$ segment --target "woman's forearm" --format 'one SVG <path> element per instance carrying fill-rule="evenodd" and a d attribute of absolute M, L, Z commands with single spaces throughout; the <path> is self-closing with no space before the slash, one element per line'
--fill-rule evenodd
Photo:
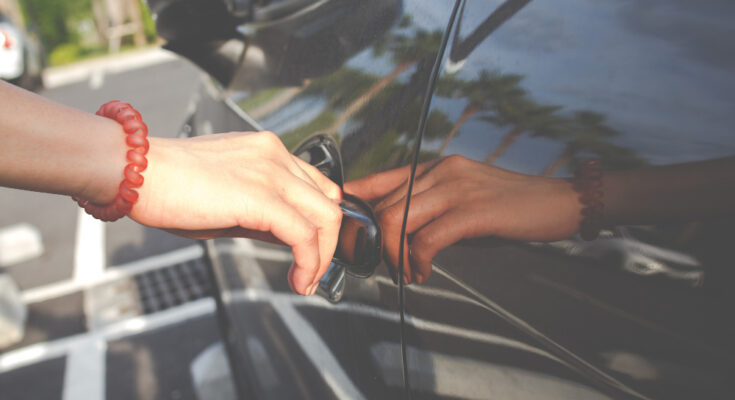
<path fill-rule="evenodd" d="M 125 163 L 125 136 L 120 126 L 114 121 L 58 104 L 4 82 L 0 82 L 0 96 L 2 103 L 0 110 L 0 143 L 4 144 L 0 151 L 0 185 L 17 188 L 83 197 L 95 203 L 103 204 L 112 201 L 115 197 Z"/>

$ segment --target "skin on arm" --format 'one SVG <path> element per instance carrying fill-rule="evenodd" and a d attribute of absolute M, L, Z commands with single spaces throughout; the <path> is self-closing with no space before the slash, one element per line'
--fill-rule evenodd
<path fill-rule="evenodd" d="M 82 197 L 99 204 L 107 204 L 115 198 L 122 171 L 126 164 L 125 155 L 126 148 L 124 132 L 120 126 L 114 121 L 68 107 L 0 81 L 0 98 L 4 99 L 0 110 L 0 136 L 3 148 L 0 160 L 0 185 L 15 188 Z"/>
<path fill-rule="evenodd" d="M 417 169 L 409 213 L 404 264 L 408 266 L 403 278 L 406 283 L 426 281 L 430 273 L 432 260 L 438 251 L 462 239 L 487 236 L 493 236 L 524 241 L 553 241 L 567 238 L 577 232 L 582 218 L 580 196 L 569 180 L 520 174 L 470 160 L 460 156 L 450 156 L 445 158 L 421 164 Z M 735 202 L 735 157 L 702 162 L 607 173 L 603 176 L 603 195 L 605 225 L 639 224 L 684 221 L 733 213 L 732 206 Z M 384 232 L 386 259 L 392 265 L 398 265 L 398 243 L 405 206 L 409 168 L 405 167 L 369 176 L 346 184 L 345 191 L 367 200 L 377 201 L 375 208 Z"/>
<path fill-rule="evenodd" d="M 142 173 L 145 180 L 129 217 L 140 223 L 196 238 L 227 236 L 249 237 L 285 243 L 293 248 L 294 262 L 289 273 L 289 282 L 293 290 L 302 294 L 313 294 L 335 251 L 342 214 L 338 204 L 342 194 L 338 187 L 314 168 L 288 153 L 276 135 L 269 132 L 234 132 L 191 139 L 149 138 L 148 169 Z M 0 185 L 16 188 L 81 197 L 98 204 L 107 204 L 115 198 L 126 162 L 125 155 L 127 148 L 122 128 L 115 121 L 66 107 L 0 81 L 0 96 L 4 99 L 0 114 L 0 140 L 3 145 L 0 160 Z"/>

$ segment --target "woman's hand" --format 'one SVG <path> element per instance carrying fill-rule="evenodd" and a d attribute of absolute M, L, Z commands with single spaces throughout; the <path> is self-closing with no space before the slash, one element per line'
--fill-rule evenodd
<path fill-rule="evenodd" d="M 166 229 L 181 235 L 194 238 L 209 238 L 222 236 L 247 237 L 283 243 L 292 247 L 294 260 L 288 277 L 292 290 L 309 296 L 315 292 L 319 279 L 327 269 L 336 247 L 342 214 L 338 204 L 342 194 L 339 187 L 310 165 L 290 154 L 275 134 L 268 132 L 253 133 L 234 133 L 211 135 L 189 139 L 170 139 L 150 138 L 151 146 L 148 155 L 148 169 L 143 173 L 145 181 L 139 191 L 140 197 L 130 213 L 131 218 L 145 225 Z"/>
<path fill-rule="evenodd" d="M 431 261 L 438 251 L 462 239 L 487 236 L 530 241 L 552 241 L 572 236 L 578 229 L 581 205 L 571 183 L 563 179 L 547 178 L 516 173 L 470 160 L 459 155 L 420 164 L 417 168 L 407 223 L 408 248 L 404 249 L 404 265 L 410 266 L 404 270 L 404 282 L 424 282 L 431 272 Z M 346 184 L 345 191 L 366 200 L 379 200 L 375 207 L 383 232 L 387 261 L 396 266 L 399 252 L 398 246 L 408 187 L 409 166 L 366 177 Z"/>

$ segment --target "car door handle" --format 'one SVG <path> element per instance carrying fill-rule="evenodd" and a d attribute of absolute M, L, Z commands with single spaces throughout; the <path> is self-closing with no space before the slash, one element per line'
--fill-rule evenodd
<path fill-rule="evenodd" d="M 370 205 L 357 197 L 347 194 L 343 194 L 343 199 L 340 205 L 343 215 L 337 248 L 331 264 L 319 282 L 317 293 L 332 302 L 338 302 L 342 297 L 344 293 L 346 274 L 361 278 L 366 278 L 372 275 L 382 258 L 382 236 L 380 228 Z M 329 135 L 314 135 L 305 141 L 294 151 L 295 155 L 315 167 L 342 188 L 344 181 L 344 172 L 338 145 Z"/>
<path fill-rule="evenodd" d="M 361 278 L 371 277 L 382 258 L 382 233 L 371 207 L 367 203 L 356 197 L 348 194 L 344 194 L 340 207 L 343 213 L 343 217 L 340 229 L 337 248 L 329 268 L 320 280 L 317 293 L 331 302 L 336 302 L 340 301 L 344 293 L 346 274 Z"/>

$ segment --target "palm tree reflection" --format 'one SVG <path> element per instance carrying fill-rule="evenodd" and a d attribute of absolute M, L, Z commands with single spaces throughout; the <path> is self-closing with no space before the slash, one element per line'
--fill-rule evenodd
<path fill-rule="evenodd" d="M 620 135 L 620 132 L 604 124 L 605 116 L 600 113 L 589 111 L 577 111 L 567 120 L 564 137 L 566 144 L 564 150 L 557 158 L 544 168 L 541 174 L 545 176 L 552 176 L 561 168 L 568 165 L 575 169 L 580 160 L 576 157 L 581 154 L 594 155 L 602 159 L 603 164 L 616 169 L 642 166 L 645 162 L 634 154 L 633 150 L 608 142 L 607 139 Z"/>

